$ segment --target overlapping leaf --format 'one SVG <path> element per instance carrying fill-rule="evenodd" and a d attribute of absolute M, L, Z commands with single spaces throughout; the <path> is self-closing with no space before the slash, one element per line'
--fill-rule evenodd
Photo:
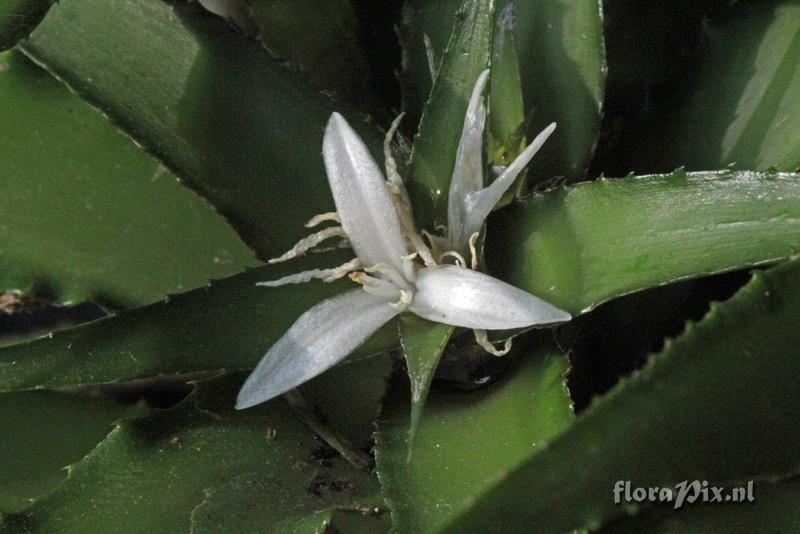
<path fill-rule="evenodd" d="M 613 487 L 618 480 L 629 480 L 633 487 L 669 486 L 685 480 L 706 480 L 715 484 L 798 473 L 800 469 L 800 453 L 792 447 L 775 447 L 775 443 L 791 443 L 800 438 L 796 406 L 800 398 L 794 379 L 800 367 L 795 351 L 786 349 L 800 344 L 800 263 L 796 260 L 755 275 L 752 281 L 728 302 L 713 305 L 710 313 L 699 323 L 689 326 L 681 337 L 667 342 L 664 349 L 640 372 L 627 379 L 579 417 L 571 427 L 511 471 L 495 478 L 491 489 L 465 507 L 447 527 L 455 531 L 479 531 L 497 526 L 499 508 L 510 520 L 507 531 L 524 532 L 532 523 L 543 531 L 561 532 L 586 526 L 595 528 L 611 517 L 622 514 L 626 508 L 613 502 Z"/>
<path fill-rule="evenodd" d="M 388 399 L 380 421 L 376 449 L 379 476 L 390 507 L 395 528 L 401 532 L 435 532 L 488 489 L 488 482 L 507 473 L 535 451 L 543 449 L 550 438 L 569 425 L 573 417 L 563 378 L 567 368 L 566 360 L 543 333 L 535 345 L 521 349 L 521 364 L 510 377 L 484 391 L 465 393 L 447 391 L 431 393 L 414 441 L 411 462 L 407 457 L 409 414 L 408 399 L 397 391 Z M 516 522 L 515 516 L 503 514 L 501 519 L 492 511 L 492 521 Z M 500 523 L 495 523 L 492 528 L 498 531 Z"/>
<path fill-rule="evenodd" d="M 7 53 L 0 57 L 0 159 L 3 163 L 0 195 L 4 200 L 0 208 L 0 292 L 15 291 L 38 296 L 59 304 L 93 299 L 118 307 L 148 304 L 163 299 L 166 295 L 205 285 L 210 279 L 233 275 L 257 263 L 252 253 L 218 214 L 202 200 L 180 186 L 172 175 L 120 133 L 101 115 L 19 54 Z"/>
<path fill-rule="evenodd" d="M 93 104 L 226 216 L 246 241 L 263 258 L 274 257 L 290 247 L 304 232 L 302 224 L 314 215 L 333 209 L 320 153 L 323 127 L 332 111 L 347 111 L 269 55 L 260 44 L 240 33 L 222 19 L 210 15 L 197 5 L 147 0 L 65 0 L 57 4 L 22 49 L 63 80 L 78 94 Z M 370 142 L 380 142 L 373 129 L 354 117 L 351 121 Z"/>
<path fill-rule="evenodd" d="M 224 369 L 232 370 L 252 368 L 269 348 L 303 312 L 315 303 L 345 289 L 349 281 L 327 284 L 320 282 L 271 288 L 257 287 L 256 282 L 275 278 L 326 261 L 334 265 L 346 259 L 346 253 L 335 253 L 302 260 L 278 267 L 268 266 L 213 283 L 208 287 L 171 297 L 168 301 L 154 304 L 30 342 L 0 349 L 0 390 L 26 389 L 74 384 L 115 382 L 144 376 Z M 396 325 L 391 321 L 359 350 L 369 355 L 396 346 Z"/>
<path fill-rule="evenodd" d="M 599 2 L 539 1 L 506 1 L 498 2 L 498 13 L 511 4 L 511 17 L 523 99 L 527 116 L 533 117 L 526 131 L 529 139 L 551 122 L 558 122 L 558 131 L 532 162 L 530 175 L 537 181 L 555 176 L 565 176 L 573 180 L 582 178 L 589 164 L 599 132 L 605 80 L 605 63 L 603 39 L 602 12 Z M 423 103 L 427 100 L 431 85 L 424 37 L 429 38 L 435 60 L 441 60 L 459 3 L 455 0 L 412 0 L 405 9 L 401 36 L 404 52 L 406 106 L 412 117 L 419 114 Z"/>
<path fill-rule="evenodd" d="M 4 394 L 0 395 L 0 419 L 4 427 L 0 434 L 0 450 L 5 451 L 0 457 L 0 513 L 17 512 L 29 505 L 33 499 L 41 496 L 54 489 L 67 475 L 65 467 L 79 461 L 112 430 L 112 423 L 120 418 L 145 413 L 144 405 L 125 406 L 110 399 L 83 394 L 45 391 Z"/>
<path fill-rule="evenodd" d="M 598 181 L 552 191 L 497 214 L 490 227 L 487 260 L 512 283 L 574 313 L 578 313 L 619 295 L 672 282 L 789 258 L 800 250 L 800 174 L 727 172 L 678 173 Z"/>
<path fill-rule="evenodd" d="M 2 524 L 3 532 L 72 532 L 105 531 L 124 532 L 197 530 L 202 532 L 241 531 L 256 527 L 263 532 L 317 532 L 330 520 L 327 511 L 340 508 L 370 511 L 381 505 L 377 481 L 370 475 L 356 470 L 339 458 L 320 455 L 320 444 L 281 398 L 246 412 L 235 412 L 232 406 L 242 378 L 229 375 L 198 384 L 197 390 L 177 406 L 142 420 L 122 423 L 80 463 L 72 467 L 66 480 L 58 489 L 18 515 L 8 515 Z"/>

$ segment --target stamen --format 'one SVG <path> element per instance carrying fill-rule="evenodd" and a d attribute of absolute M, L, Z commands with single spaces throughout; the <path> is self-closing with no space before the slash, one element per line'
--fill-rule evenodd
<path fill-rule="evenodd" d="M 477 270 L 478 262 L 478 258 L 476 249 L 475 245 L 477 240 L 479 236 L 479 232 L 475 232 L 470 236 L 469 241 L 469 245 L 471 256 L 471 270 Z"/>
<path fill-rule="evenodd" d="M 510 338 L 506 339 L 502 350 L 497 349 L 489 340 L 486 330 L 478 329 L 474 329 L 475 340 L 484 350 L 496 356 L 503 356 L 509 352 L 512 346 L 512 339 Z"/>
<path fill-rule="evenodd" d="M 386 185 L 396 209 L 405 238 L 419 254 L 426 266 L 432 266 L 436 264 L 430 251 L 417 231 L 413 218 L 410 201 L 401 176 L 397 170 L 397 166 L 391 150 L 391 142 L 405 113 L 401 112 L 393 121 L 386 135 L 383 146 L 387 179 Z"/>
<path fill-rule="evenodd" d="M 350 273 L 349 277 L 355 282 L 363 286 L 363 289 L 367 292 L 374 295 L 387 298 L 397 298 L 401 296 L 401 289 L 390 282 L 374 277 L 372 277 L 363 272 Z"/>
<path fill-rule="evenodd" d="M 404 273 L 403 273 L 405 277 L 408 281 L 413 282 L 416 280 L 416 272 L 413 260 L 418 256 L 418 253 L 413 253 L 408 255 L 401 258 L 403 260 L 402 263 Z"/>
<path fill-rule="evenodd" d="M 391 306 L 402 311 L 408 308 L 411 304 L 413 300 L 413 292 L 406 290 L 400 290 L 400 297 L 397 302 L 389 303 Z"/>
<path fill-rule="evenodd" d="M 451 251 L 447 251 L 441 254 L 440 261 L 447 257 L 451 257 L 455 258 L 458 265 L 462 267 L 466 267 L 466 262 L 463 256 L 456 251 L 452 250 Z"/>
<path fill-rule="evenodd" d="M 332 212 L 328 212 L 316 215 L 305 224 L 305 228 L 311 228 L 316 226 L 324 222 L 329 221 L 333 221 L 341 225 L 341 221 L 337 211 Z"/>
<path fill-rule="evenodd" d="M 346 234 L 341 226 L 331 226 L 302 239 L 288 251 L 279 257 L 268 260 L 269 265 L 289 260 L 303 255 L 308 251 L 323 241 L 333 237 L 342 237 L 347 238 Z"/>
<path fill-rule="evenodd" d="M 409 283 L 392 267 L 385 263 L 379 263 L 364 269 L 368 273 L 376 272 L 387 275 L 394 284 L 400 288 L 410 289 Z"/>
<path fill-rule="evenodd" d="M 362 267 L 359 257 L 352 260 L 335 268 L 321 269 L 314 269 L 286 276 L 276 280 L 270 281 L 257 282 L 255 285 L 265 287 L 276 287 L 291 284 L 303 283 L 308 282 L 314 279 L 321 279 L 325 282 L 331 282 L 343 277 L 349 273 Z"/>

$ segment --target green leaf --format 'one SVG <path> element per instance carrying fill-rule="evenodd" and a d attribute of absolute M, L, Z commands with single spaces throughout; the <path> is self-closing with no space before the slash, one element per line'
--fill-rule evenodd
<path fill-rule="evenodd" d="M 582 180 L 590 163 L 599 134 L 606 74 L 602 10 L 602 2 L 598 0 L 575 2 L 571 0 L 537 0 L 533 1 L 516 1 L 517 23 L 515 33 L 525 107 L 534 116 L 528 128 L 528 138 L 532 138 L 554 120 L 558 125 L 556 131 L 529 165 L 528 175 L 534 183 L 557 176 L 565 176 L 569 181 Z"/>
<path fill-rule="evenodd" d="M 352 0 L 335 0 L 324 2 L 313 0 L 249 0 L 252 17 L 259 31 L 260 38 L 269 51 L 299 67 L 311 80 L 321 87 L 332 90 L 339 97 L 363 110 L 380 111 L 378 101 L 370 86 L 370 69 L 364 50 L 359 42 L 359 24 Z"/>
<path fill-rule="evenodd" d="M 408 457 L 410 461 L 413 448 L 413 444 L 431 384 L 439 361 L 455 328 L 441 323 L 431 322 L 412 314 L 402 314 L 399 321 L 399 331 L 401 344 L 411 386 L 411 404 L 410 425 L 408 431 Z"/>
<path fill-rule="evenodd" d="M 0 292 L 18 291 L 44 297 L 60 305 L 92 299 L 119 307 L 149 304 L 164 298 L 168 294 L 204 285 L 212 278 L 229 276 L 257 263 L 252 254 L 228 225 L 211 207 L 178 184 L 175 178 L 110 125 L 102 115 L 78 99 L 54 79 L 20 55 L 5 52 L 0 59 L 0 158 L 3 162 L 3 179 L 0 183 L 0 221 Z"/>
<path fill-rule="evenodd" d="M 515 32 L 514 5 L 508 1 L 497 17 L 491 60 L 492 75 L 490 81 L 488 101 L 489 105 L 487 146 L 487 165 L 492 165 L 508 166 L 526 147 L 525 126 L 525 113 L 519 67 L 519 59 L 516 51 Z M 516 178 L 516 184 L 506 192 L 496 206 L 497 209 L 507 204 L 516 197 L 524 195 L 527 191 L 527 171 L 525 170 Z"/>
<path fill-rule="evenodd" d="M 684 89 L 690 96 L 670 114 L 676 119 L 668 123 L 668 135 L 672 138 L 674 132 L 687 132 L 691 134 L 674 136 L 676 143 L 652 143 L 653 148 L 668 148 L 669 152 L 660 155 L 660 159 L 669 164 L 683 164 L 692 169 L 722 168 L 731 165 L 741 169 L 762 170 L 773 168 L 790 171 L 800 169 L 800 130 L 792 118 L 800 115 L 800 8 L 795 1 L 771 0 L 764 2 L 748 2 L 735 6 L 724 18 L 706 21 L 704 45 L 699 54 L 700 66 Z"/>
<path fill-rule="evenodd" d="M 261 259 L 275 257 L 290 247 L 306 232 L 302 225 L 313 215 L 332 210 L 333 206 L 320 154 L 324 126 L 333 110 L 348 111 L 312 87 L 300 76 L 285 69 L 255 41 L 244 36 L 218 17 L 209 16 L 198 6 L 147 0 L 62 0 L 24 45 L 24 51 L 66 82 L 80 96 L 95 105 L 227 217 Z M 380 153 L 382 138 L 362 121 L 354 118 L 351 122 Z"/>
<path fill-rule="evenodd" d="M 800 523 L 800 478 L 778 482 L 754 484 L 752 493 L 755 500 L 751 502 L 697 504 L 687 504 L 680 511 L 675 512 L 668 506 L 655 506 L 648 508 L 632 518 L 623 518 L 611 523 L 602 530 L 603 534 L 617 534 L 646 532 L 655 534 L 664 533 L 703 534 L 710 532 L 725 532 L 731 534 L 748 534 L 754 532 L 793 532 Z M 747 483 L 728 486 L 727 491 L 735 487 L 747 489 Z"/>
<path fill-rule="evenodd" d="M 752 281 L 727 302 L 712 304 L 712 310 L 701 322 L 689 326 L 680 338 L 666 342 L 664 350 L 649 361 L 645 368 L 624 380 L 580 416 L 571 427 L 511 471 L 494 479 L 491 490 L 484 493 L 466 512 L 447 526 L 454 531 L 479 531 L 496 526 L 498 508 L 518 526 L 536 524 L 541 531 L 560 532 L 585 526 L 596 528 L 607 519 L 625 512 L 626 506 L 614 504 L 613 489 L 617 481 L 631 481 L 632 487 L 671 486 L 684 480 L 705 480 L 715 484 L 796 473 L 800 470 L 800 451 L 793 447 L 775 447 L 775 443 L 793 443 L 800 439 L 800 420 L 794 407 L 800 403 L 800 395 L 795 378 L 800 370 L 796 349 L 800 342 L 800 262 L 794 261 L 755 275 Z"/>
<path fill-rule="evenodd" d="M 0 434 L 0 449 L 3 453 L 0 457 L 0 513 L 20 511 L 31 503 L 32 499 L 42 496 L 55 488 L 67 475 L 65 467 L 80 460 L 112 430 L 112 423 L 121 418 L 141 414 L 144 410 L 143 405 L 127 406 L 105 398 L 84 394 L 43 391 L 0 394 L 0 416 L 4 429 Z"/>
<path fill-rule="evenodd" d="M 487 482 L 508 472 L 533 452 L 546 446 L 547 440 L 569 425 L 573 417 L 563 377 L 567 369 L 567 361 L 548 339 L 550 334 L 543 334 L 535 346 L 523 351 L 523 360 L 513 375 L 483 391 L 466 393 L 432 391 L 420 423 L 414 444 L 414 455 L 411 462 L 406 461 L 409 417 L 408 400 L 401 395 L 389 395 L 380 421 L 376 447 L 377 471 L 392 514 L 394 528 L 401 532 L 435 532 L 488 488 Z M 493 522 L 498 519 L 497 507 L 491 514 Z M 489 531 L 499 530 L 496 523 Z M 511 522 L 517 520 L 503 513 Z"/>
<path fill-rule="evenodd" d="M 46 14 L 54 0 L 0 0 L 0 51 L 6 50 L 12 47 L 20 40 L 26 38 Z"/>
<path fill-rule="evenodd" d="M 229 375 L 198 384 L 196 391 L 175 407 L 141 420 L 122 423 L 80 463 L 72 467 L 65 481 L 58 489 L 20 514 L 5 517 L 4 532 L 175 532 L 188 530 L 246 532 L 258 524 L 262 532 L 315 532 L 328 518 L 317 515 L 331 509 L 373 509 L 381 503 L 377 481 L 372 476 L 354 469 L 339 458 L 328 458 L 321 464 L 314 459 L 320 446 L 315 437 L 280 398 L 252 410 L 233 411 L 234 398 L 243 378 Z"/>
<path fill-rule="evenodd" d="M 535 182 L 562 175 L 572 180 L 582 178 L 591 159 L 599 132 L 606 74 L 601 5 L 599 1 L 573 2 L 566 0 L 528 0 L 513 2 L 513 36 L 526 117 L 531 116 L 532 120 L 524 132 L 530 140 L 550 122 L 557 121 L 558 129 L 531 163 L 529 175 Z M 401 33 L 404 56 L 403 84 L 406 109 L 412 118 L 417 116 L 430 91 L 430 79 L 424 37 L 429 36 L 435 58 L 440 58 L 446 44 L 458 2 L 454 0 L 411 0 L 406 7 Z M 493 106 L 509 106 L 508 96 L 497 95 Z M 498 9 L 508 6 L 511 2 L 507 0 L 498 3 Z M 501 72 L 510 65 L 499 64 Z M 503 82 L 499 87 L 510 88 Z"/>
<path fill-rule="evenodd" d="M 677 173 L 597 181 L 551 191 L 499 213 L 490 224 L 486 255 L 492 267 L 512 283 L 574 313 L 580 313 L 614 297 L 670 282 L 786 259 L 800 250 L 800 174 L 727 172 Z"/>
<path fill-rule="evenodd" d="M 268 266 L 212 283 L 209 287 L 171 297 L 168 301 L 121 313 L 115 316 L 26 343 L 0 349 L 0 391 L 119 381 L 145 376 L 221 369 L 236 370 L 253 368 L 267 350 L 303 312 L 319 301 L 353 286 L 344 280 L 328 284 L 319 281 L 273 288 L 257 287 L 255 282 L 270 280 L 314 266 L 323 261 L 336 265 L 346 260 L 346 254 L 337 253 L 318 258 L 307 258 L 278 266 Z M 391 321 L 360 349 L 360 354 L 372 354 L 393 348 L 397 340 L 396 325 Z"/>
<path fill-rule="evenodd" d="M 421 119 L 412 154 L 410 173 L 406 183 L 414 208 L 417 223 L 421 228 L 432 229 L 439 225 L 447 223 L 447 196 L 469 98 L 477 78 L 489 65 L 494 27 L 495 0 L 464 0 L 456 16 L 451 35 L 436 75 L 436 79 Z"/>

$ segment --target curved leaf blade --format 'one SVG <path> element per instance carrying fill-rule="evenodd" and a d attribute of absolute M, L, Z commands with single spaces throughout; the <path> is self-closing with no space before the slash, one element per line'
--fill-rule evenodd
<path fill-rule="evenodd" d="M 275 279 L 304 268 L 317 267 L 322 260 L 306 258 L 289 266 L 268 266 L 212 283 L 207 287 L 171 297 L 166 301 L 129 311 L 79 327 L 64 331 L 29 342 L 0 349 L 0 391 L 81 384 L 114 382 L 161 374 L 175 374 L 200 371 L 252 369 L 268 349 L 307 308 L 352 286 L 345 280 L 328 284 L 317 282 L 271 288 L 257 287 L 255 282 Z M 363 354 L 372 354 L 394 348 L 397 338 L 396 325 L 390 321 L 356 352 Z M 335 265 L 346 261 L 346 254 L 327 254 L 323 259 Z"/>
<path fill-rule="evenodd" d="M 574 418 L 563 377 L 568 367 L 566 360 L 544 334 L 534 346 L 523 352 L 523 360 L 510 378 L 483 391 L 458 394 L 451 392 L 431 392 L 414 441 L 412 461 L 407 458 L 409 414 L 408 400 L 401 395 L 389 396 L 379 423 L 376 447 L 377 471 L 392 514 L 394 529 L 403 532 L 437 532 L 453 518 L 453 513 L 482 494 L 488 481 L 509 471 L 533 452 L 545 447 L 548 440 L 569 425 Z M 506 525 L 499 525 L 497 513 L 492 513 L 492 531 L 505 530 Z M 516 522 L 515 516 L 503 514 L 508 522 Z"/>
<path fill-rule="evenodd" d="M 474 531 L 492 527 L 498 507 L 515 520 L 515 532 L 533 523 L 543 531 L 560 532 L 583 527 L 596 528 L 610 518 L 626 512 L 624 504 L 614 504 L 613 489 L 617 481 L 631 481 L 632 487 L 671 486 L 683 480 L 705 480 L 715 484 L 798 473 L 800 469 L 800 451 L 790 447 L 775 447 L 774 443 L 791 443 L 800 438 L 800 420 L 795 409 L 800 397 L 794 378 L 800 369 L 796 348 L 800 342 L 800 263 L 796 260 L 755 275 L 750 283 L 727 302 L 713 304 L 711 312 L 700 322 L 689 326 L 682 336 L 666 343 L 663 351 L 649 361 L 645 368 L 624 380 L 581 415 L 571 427 L 553 440 L 548 447 L 533 454 L 510 473 L 495 478 L 492 489 L 486 492 L 447 527 L 455 531 Z"/>
<path fill-rule="evenodd" d="M 606 72 L 602 10 L 600 1 L 579 2 L 542 0 L 512 1 L 498 1 L 498 13 L 511 8 L 513 37 L 526 117 L 532 119 L 523 132 L 530 139 L 554 120 L 558 125 L 558 131 L 531 163 L 529 175 L 534 183 L 562 175 L 573 181 L 583 178 L 592 158 L 599 133 L 605 87 Z M 404 59 L 403 87 L 405 100 L 404 107 L 411 117 L 419 116 L 431 86 L 424 36 L 428 36 L 435 58 L 441 58 L 459 3 L 455 0 L 412 0 L 406 3 L 401 31 Z M 510 105 L 506 97 L 498 106 Z"/>
<path fill-rule="evenodd" d="M 232 275 L 258 263 L 236 234 L 211 207 L 178 184 L 173 176 L 116 130 L 100 113 L 88 106 L 42 70 L 15 53 L 0 54 L 0 158 L 3 162 L 3 179 L 0 183 L 0 221 L 0 292 L 15 291 L 44 298 L 56 304 L 68 304 L 92 299 L 116 307 L 142 306 L 162 299 L 168 294 L 206 285 L 210 279 Z"/>
<path fill-rule="evenodd" d="M 339 458 L 332 458 L 322 465 L 312 460 L 319 445 L 313 434 L 280 399 L 246 411 L 232 410 L 242 377 L 227 375 L 197 384 L 195 392 L 177 406 L 141 420 L 122 423 L 82 461 L 73 467 L 64 483 L 55 491 L 20 514 L 6 516 L 2 525 L 5 532 L 108 532 L 187 531 L 194 526 L 202 531 L 237 530 L 253 519 L 262 520 L 261 528 L 273 532 L 297 531 L 314 532 L 327 522 L 326 511 L 333 509 L 371 510 L 380 505 L 377 482 L 372 476 L 356 470 Z"/>
<path fill-rule="evenodd" d="M 676 137 L 677 144 L 670 143 L 670 153 L 663 153 L 666 144 L 656 141 L 647 144 L 659 153 L 658 159 L 667 165 L 684 165 L 693 170 L 733 166 L 738 169 L 796 171 L 800 166 L 800 133 L 793 118 L 800 114 L 800 6 L 791 1 L 774 0 L 766 2 L 739 4 L 719 20 L 709 19 L 704 26 L 704 47 L 699 51 L 700 64 L 695 75 L 686 78 L 692 82 L 683 89 L 689 94 L 670 115 L 675 120 L 669 121 L 666 136 L 678 131 L 692 134 Z"/>
<path fill-rule="evenodd" d="M 34 499 L 42 496 L 54 489 L 67 475 L 65 467 L 80 460 L 111 432 L 113 423 L 121 418 L 144 414 L 145 407 L 139 405 L 127 406 L 108 399 L 83 394 L 47 391 L 0 394 L 0 420 L 5 428 L 0 434 L 0 450 L 4 451 L 0 458 L 0 513 L 18 512 L 28 506 Z"/>
<path fill-rule="evenodd" d="M 495 0 L 464 0 L 455 16 L 451 34 L 434 81 L 429 100 L 425 106 L 412 152 L 409 176 L 406 182 L 414 209 L 417 223 L 420 228 L 430 229 L 447 224 L 447 196 L 470 94 L 480 73 L 489 67 L 494 27 Z"/>
<path fill-rule="evenodd" d="M 303 236 L 303 224 L 313 216 L 334 209 L 320 154 L 324 125 L 333 110 L 347 111 L 274 60 L 259 44 L 236 31 L 222 19 L 208 15 L 197 5 L 139 0 L 61 0 L 23 46 L 24 51 L 64 81 L 80 96 L 93 104 L 226 216 L 262 259 L 278 256 Z M 381 139 L 371 127 L 356 119 L 350 121 L 380 155 Z M 125 62 L 117 61 L 124 54 Z"/>
<path fill-rule="evenodd" d="M 787 259 L 800 250 L 800 174 L 727 172 L 677 173 L 597 181 L 551 191 L 498 213 L 489 228 L 488 259 L 498 262 L 493 267 L 512 283 L 574 314 L 580 313 L 614 297 L 670 282 Z"/>

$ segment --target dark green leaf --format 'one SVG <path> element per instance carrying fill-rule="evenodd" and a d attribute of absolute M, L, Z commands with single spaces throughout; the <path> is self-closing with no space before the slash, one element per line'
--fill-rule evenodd
<path fill-rule="evenodd" d="M 606 74 L 601 1 L 544 0 L 528 1 L 516 0 L 517 22 L 515 32 L 525 106 L 528 113 L 533 113 L 533 119 L 528 128 L 528 139 L 532 138 L 553 121 L 557 122 L 558 128 L 529 165 L 528 174 L 534 182 L 548 179 L 554 176 L 564 176 L 573 181 L 582 179 L 589 165 L 599 133 Z"/>
<path fill-rule="evenodd" d="M 410 381 L 411 389 L 411 410 L 408 442 L 410 459 L 413 448 L 414 437 L 420 421 L 434 374 L 441 356 L 454 330 L 454 327 L 439 323 L 431 322 L 411 314 L 404 314 L 400 317 L 399 324 L 400 339 Z"/>
<path fill-rule="evenodd" d="M 459 141 L 469 98 L 476 80 L 482 71 L 488 68 L 491 54 L 495 7 L 494 0 L 464 0 L 456 16 L 448 44 L 442 58 L 430 96 L 423 113 L 413 150 L 409 177 L 406 182 L 419 226 L 431 230 L 447 221 L 447 197 Z"/>
<path fill-rule="evenodd" d="M 324 2 L 313 0 L 249 0 L 252 17 L 259 31 L 260 38 L 269 51 L 299 67 L 310 79 L 321 87 L 334 91 L 339 97 L 365 111 L 379 110 L 376 97 L 370 88 L 370 68 L 361 45 L 357 17 L 351 0 L 335 0 Z"/>
<path fill-rule="evenodd" d="M 524 531 L 526 525 L 536 524 L 541 531 L 560 532 L 585 526 L 596 527 L 609 518 L 624 513 L 626 506 L 614 503 L 613 489 L 617 481 L 631 481 L 632 487 L 671 486 L 684 480 L 705 480 L 716 484 L 799 472 L 800 452 L 796 447 L 776 447 L 775 443 L 795 443 L 800 437 L 800 418 L 796 410 L 800 397 L 795 378 L 800 371 L 796 348 L 800 343 L 800 262 L 794 261 L 755 275 L 750 283 L 726 303 L 712 305 L 712 311 L 700 322 L 689 326 L 681 337 L 667 342 L 662 353 L 652 358 L 645 368 L 622 382 L 578 418 L 573 426 L 507 474 L 495 478 L 490 489 L 448 527 L 455 531 L 479 531 L 496 527 L 498 508 L 514 522 L 507 531 Z"/>
<path fill-rule="evenodd" d="M 659 159 L 669 164 L 683 164 L 692 169 L 722 168 L 733 164 L 737 169 L 766 170 L 770 168 L 791 171 L 800 169 L 800 133 L 795 118 L 800 116 L 800 7 L 795 1 L 771 0 L 764 2 L 747 2 L 737 6 L 725 17 L 708 21 L 705 28 L 704 46 L 699 53 L 700 65 L 694 77 L 686 78 L 684 90 L 689 96 L 676 112 L 670 110 L 675 119 L 667 124 L 667 135 L 676 142 L 651 142 L 652 149 L 662 153 Z"/>
<path fill-rule="evenodd" d="M 0 292 L 15 290 L 39 295 L 61 305 L 91 299 L 118 306 L 132 306 L 153 303 L 172 293 L 204 285 L 211 279 L 232 275 L 258 262 L 221 217 L 211 207 L 178 184 L 175 177 L 142 152 L 95 111 L 22 56 L 8 53 L 0 55 L 0 158 L 3 162 L 0 215 Z"/>
<path fill-rule="evenodd" d="M 0 0 L 0 51 L 6 50 L 12 47 L 20 40 L 26 38 L 46 14 L 54 0 Z"/>
<path fill-rule="evenodd" d="M 281 398 L 244 412 L 233 411 L 234 399 L 242 378 L 227 376 L 198 384 L 196 392 L 175 407 L 141 420 L 122 423 L 93 452 L 71 469 L 67 479 L 58 489 L 18 515 L 6 516 L 4 532 L 175 532 L 193 529 L 205 532 L 251 532 L 256 524 L 262 532 L 317 532 L 328 518 L 320 513 L 333 509 L 373 509 L 381 504 L 375 477 L 358 471 L 339 458 L 326 458 L 322 464 L 315 460 L 320 444 Z"/>
<path fill-rule="evenodd" d="M 522 364 L 508 379 L 483 391 L 467 393 L 431 392 L 415 438 L 411 463 L 406 460 L 409 418 L 408 399 L 399 394 L 390 396 L 380 421 L 376 447 L 377 469 L 392 514 L 395 530 L 402 532 L 433 532 L 451 520 L 453 516 L 488 489 L 488 482 L 507 473 L 533 452 L 546 446 L 547 440 L 569 425 L 573 418 L 563 376 L 567 368 L 566 360 L 551 343 L 543 342 L 524 351 Z M 501 513 L 499 517 L 514 523 L 516 517 Z M 501 506 L 491 512 L 491 519 L 496 522 Z M 489 531 L 499 530 L 496 523 Z M 476 532 L 469 528 L 463 532 Z"/>
<path fill-rule="evenodd" d="M 599 1 L 573 2 L 566 0 L 528 0 L 514 2 L 513 36 L 526 115 L 533 118 L 525 132 L 529 140 L 552 121 L 559 123 L 556 132 L 532 162 L 529 174 L 536 181 L 558 176 L 576 179 L 583 177 L 591 159 L 599 132 L 606 71 L 604 54 L 602 13 Z M 430 83 L 424 37 L 429 36 L 435 58 L 440 59 L 446 43 L 458 4 L 457 0 L 410 0 L 405 11 L 401 35 L 404 53 L 404 79 L 405 107 L 412 117 L 417 116 L 430 91 Z M 509 102 L 498 94 L 499 103 L 494 105 L 507 106 Z M 512 2 L 506 0 L 498 3 L 498 11 Z M 509 65 L 499 64 L 501 71 Z M 500 86 L 505 89 L 511 87 L 504 83 Z"/>
<path fill-rule="evenodd" d="M 574 313 L 579 313 L 609 299 L 635 291 L 684 279 L 786 259 L 800 250 L 800 174 L 742 173 L 721 171 L 705 173 L 677 173 L 590 182 L 571 188 L 560 188 L 498 213 L 489 230 L 488 259 L 512 283 Z"/>
<path fill-rule="evenodd" d="M 761 483 L 753 485 L 752 495 L 755 500 L 750 502 L 699 504 L 701 503 L 687 504 L 679 512 L 674 512 L 669 505 L 652 507 L 642 511 L 636 517 L 620 519 L 611 523 L 602 530 L 602 534 L 647 533 L 703 534 L 711 532 L 725 532 L 729 534 L 749 534 L 755 532 L 794 532 L 800 524 L 800 479 L 792 479 L 775 483 Z M 737 487 L 747 491 L 747 483 L 730 485 L 726 489 L 726 493 Z"/>
<path fill-rule="evenodd" d="M 273 288 L 257 287 L 255 282 L 274 279 L 328 261 L 333 266 L 346 260 L 347 254 L 338 253 L 258 269 L 213 283 L 208 287 L 171 297 L 168 301 L 137 309 L 27 343 L 0 349 L 0 390 L 26 389 L 76 384 L 113 382 L 144 376 L 221 369 L 235 370 L 252 368 L 269 348 L 305 310 L 321 300 L 353 286 L 344 280 L 329 284 L 317 282 Z M 397 340 L 396 325 L 391 321 L 360 349 L 362 354 L 376 353 L 393 347 Z"/>
<path fill-rule="evenodd" d="M 67 475 L 66 467 L 80 460 L 112 430 L 112 423 L 123 417 L 144 413 L 144 406 L 125 406 L 104 398 L 83 394 L 43 391 L 4 394 L 0 394 L 0 419 L 4 427 L 0 434 L 0 450 L 4 451 L 0 456 L 0 513 L 18 511 L 29 505 L 32 499 L 40 497 L 55 488 Z"/>
<path fill-rule="evenodd" d="M 62 0 L 23 46 L 25 51 L 69 84 L 76 93 L 95 105 L 209 201 L 232 222 L 244 239 L 263 258 L 274 257 L 287 249 L 306 232 L 302 224 L 315 214 L 330 211 L 333 206 L 320 154 L 324 126 L 332 110 L 347 111 L 282 66 L 255 41 L 243 35 L 221 19 L 204 12 L 199 6 L 148 0 Z M 350 121 L 379 150 L 381 139 L 359 119 Z"/>

